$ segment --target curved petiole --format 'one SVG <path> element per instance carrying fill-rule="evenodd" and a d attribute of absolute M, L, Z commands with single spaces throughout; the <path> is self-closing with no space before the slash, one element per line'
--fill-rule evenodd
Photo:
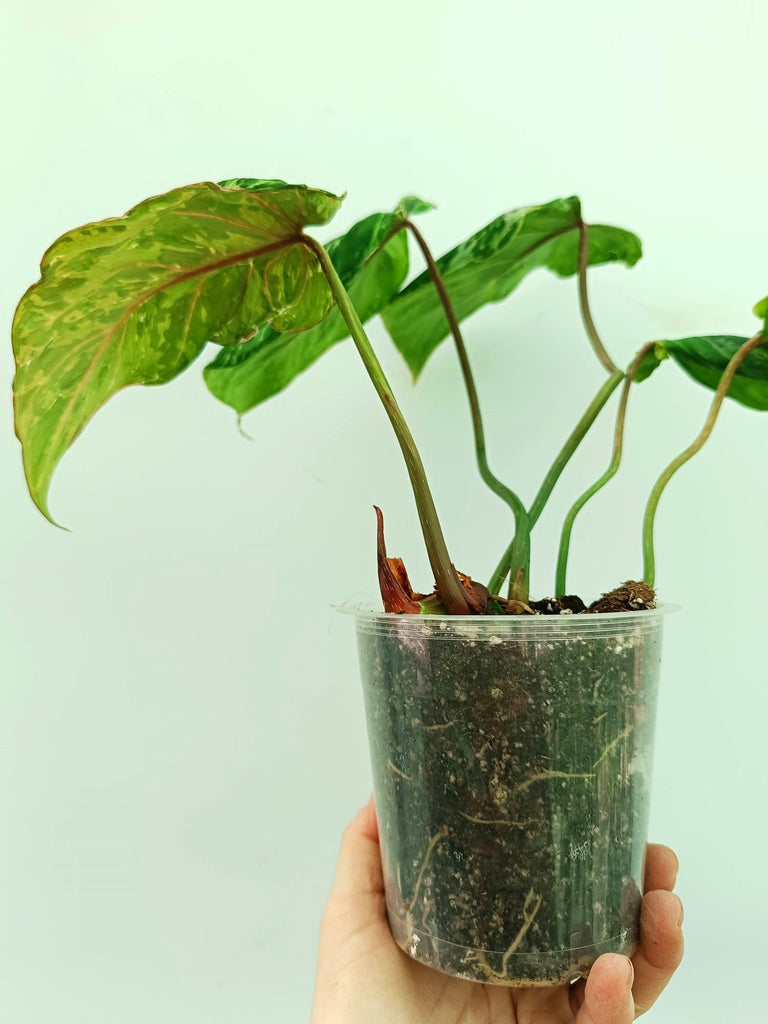
<path fill-rule="evenodd" d="M 743 344 L 731 359 L 721 377 L 704 426 L 694 441 L 669 464 L 657 480 L 651 492 L 644 516 L 642 536 L 643 541 L 644 581 L 653 588 L 655 582 L 655 563 L 654 532 L 655 518 L 660 499 L 668 483 L 680 468 L 701 450 L 713 431 L 721 408 L 736 373 L 745 358 L 755 349 L 768 342 L 768 334 L 760 332 Z"/>
<path fill-rule="evenodd" d="M 515 522 L 515 554 L 520 564 L 527 567 L 529 561 L 530 533 L 528 512 L 519 496 L 493 473 L 488 463 L 484 430 L 478 395 L 468 355 L 459 324 L 439 268 L 421 232 L 409 219 L 403 223 L 411 232 L 425 260 L 430 277 L 437 292 L 454 341 L 460 364 L 470 407 L 476 455 L 480 476 L 487 486 L 507 504 L 513 513 Z M 527 572 L 519 578 L 514 577 L 509 596 L 518 600 L 528 601 L 528 585 Z M 496 593 L 497 589 L 491 588 L 491 592 Z"/>
<path fill-rule="evenodd" d="M 622 456 L 625 421 L 630 389 L 647 354 L 655 349 L 655 342 L 644 346 L 636 355 L 625 377 L 615 423 L 613 450 L 610 464 L 604 473 L 580 496 L 567 513 L 562 530 L 556 571 L 555 596 L 560 597 L 566 595 L 566 583 L 567 565 L 573 526 L 578 515 L 588 502 L 615 476 L 620 466 Z"/>

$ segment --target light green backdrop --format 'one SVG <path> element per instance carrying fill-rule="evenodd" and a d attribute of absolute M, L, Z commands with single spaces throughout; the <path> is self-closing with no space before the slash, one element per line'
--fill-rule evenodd
<path fill-rule="evenodd" d="M 385 508 L 391 552 L 405 556 L 415 583 L 430 584 L 407 481 L 394 440 L 351 346 L 339 346 L 285 394 L 246 418 L 249 444 L 194 371 L 165 389 L 124 392 L 102 413 L 60 467 L 51 506 L 71 534 L 47 526 L 27 500 L 11 425 L 9 342 L 1 351 L 0 517 L 0 1020 L 12 1024 L 243 1024 L 307 1020 L 318 922 L 343 825 L 368 795 L 369 772 L 351 623 L 332 608 L 352 596 L 375 593 L 373 502 Z M 282 177 L 350 194 L 335 230 L 414 191 L 440 205 L 421 225 L 439 251 L 504 209 L 579 191 L 589 218 L 628 226 L 644 238 L 647 257 L 633 272 L 608 268 L 593 275 L 593 306 L 603 335 L 624 363 L 646 339 L 691 333 L 751 331 L 750 304 L 768 291 L 767 0 L 585 0 L 578 4 L 548 0 L 391 0 L 387 5 L 299 0 L 292 4 L 7 0 L 0 13 L 4 224 L 0 299 L 6 326 L 44 248 L 62 231 L 182 183 L 233 176 Z M 667 626 L 651 835 L 680 852 L 688 950 L 685 966 L 651 1019 L 663 1024 L 764 1020 L 763 949 L 768 920 L 765 862 L 766 542 L 768 419 L 730 404 L 706 452 L 673 483 L 660 510 L 658 555 L 663 598 L 686 606 Z M 528 281 L 507 306 L 485 310 L 466 327 L 487 419 L 492 463 L 527 496 L 601 377 L 579 329 L 574 284 L 541 275 Z M 626 469 L 578 525 L 571 578 L 588 597 L 639 571 L 639 521 L 644 498 L 659 468 L 697 432 L 710 398 L 669 365 L 632 400 Z M 378 326 L 372 334 L 423 450 L 455 561 L 482 579 L 492 568 L 509 527 L 505 509 L 476 482 L 460 380 L 448 345 L 435 356 L 417 390 Z M 586 446 L 537 532 L 535 588 L 549 587 L 560 518 L 569 500 L 607 461 L 608 431 Z"/>

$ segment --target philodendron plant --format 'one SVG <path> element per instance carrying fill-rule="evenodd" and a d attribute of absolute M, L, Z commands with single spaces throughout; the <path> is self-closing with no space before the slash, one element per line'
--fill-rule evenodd
<path fill-rule="evenodd" d="M 432 593 L 414 594 L 401 559 L 386 557 L 382 512 L 378 509 L 378 575 L 385 611 L 404 615 L 359 614 L 357 624 L 387 905 L 393 937 L 408 954 L 448 974 L 491 985 L 558 986 L 586 973 L 602 952 L 632 953 L 637 943 L 662 612 L 653 609 L 655 597 L 654 525 L 659 501 L 673 474 L 705 444 L 726 396 L 758 410 L 768 410 L 768 297 L 754 307 L 761 323 L 750 337 L 723 335 L 652 341 L 642 346 L 625 372 L 616 365 L 599 336 L 589 308 L 587 268 L 614 261 L 631 267 L 641 256 L 640 240 L 628 230 L 584 221 L 577 197 L 505 213 L 436 260 L 415 221 L 431 206 L 410 196 L 389 213 L 372 214 L 324 246 L 306 229 L 329 222 L 343 201 L 331 193 L 273 180 L 236 179 L 190 185 L 145 201 L 121 217 L 83 226 L 59 238 L 42 259 L 41 276 L 18 305 L 13 327 L 16 423 L 30 494 L 49 520 L 48 489 L 56 464 L 100 406 L 124 386 L 166 383 L 192 363 L 210 341 L 221 349 L 203 372 L 210 391 L 241 415 L 275 394 L 333 345 L 351 336 L 396 434 L 411 482 L 435 583 Z M 537 267 L 577 280 L 581 319 L 606 378 L 549 467 L 533 500 L 527 503 L 492 471 L 488 461 L 479 401 L 460 324 L 485 303 L 503 300 Z M 629 394 L 669 358 L 715 395 L 699 436 L 661 474 L 650 495 L 643 523 L 644 581 L 629 581 L 588 606 L 566 591 L 566 573 L 572 529 L 579 512 L 620 468 Z M 438 344 L 451 335 L 466 385 L 480 476 L 510 509 L 510 535 L 487 587 L 454 568 L 418 450 L 363 325 L 378 313 L 416 377 Z M 563 524 L 554 597 L 538 601 L 529 596 L 531 533 L 571 457 L 617 390 L 613 453 L 606 471 L 575 500 Z M 411 238 L 426 267 L 407 285 Z M 614 611 L 638 613 L 544 618 L 549 614 Z"/>
<path fill-rule="evenodd" d="M 768 410 L 768 297 L 753 308 L 762 324 L 750 337 L 723 335 L 652 341 L 642 347 L 625 372 L 616 365 L 600 339 L 589 308 L 587 268 L 615 261 L 632 267 L 642 255 L 639 238 L 625 229 L 584 222 L 579 199 L 572 197 L 504 213 L 446 254 L 435 259 L 414 219 L 432 208 L 427 202 L 408 196 L 391 212 L 370 215 L 324 246 L 306 228 L 331 221 L 343 198 L 324 191 L 274 180 L 235 179 L 187 185 L 144 201 L 122 216 L 86 225 L 62 235 L 43 256 L 40 278 L 20 300 L 13 323 L 15 420 L 30 494 L 40 511 L 52 521 L 47 493 L 54 468 L 94 414 L 116 391 L 133 384 L 163 385 L 192 364 L 208 342 L 221 348 L 203 372 L 210 392 L 241 415 L 281 390 L 333 345 L 351 336 L 392 425 L 404 457 L 435 582 L 433 594 L 414 594 L 400 560 L 387 558 L 379 512 L 379 579 L 386 610 L 411 613 L 524 614 L 561 608 L 583 610 L 566 599 L 566 571 L 572 528 L 579 512 L 619 469 L 629 394 L 668 357 L 715 396 L 700 434 L 661 474 L 649 498 L 643 525 L 644 581 L 613 595 L 618 604 L 596 602 L 591 611 L 652 604 L 655 581 L 654 526 L 659 499 L 672 476 L 707 441 L 726 396 L 757 410 Z M 607 376 L 552 463 L 531 503 L 527 503 L 489 467 L 478 397 L 459 324 L 484 304 L 503 300 L 538 267 L 576 280 L 585 332 Z M 415 377 L 442 340 L 452 335 L 466 387 L 481 479 L 509 506 L 513 522 L 505 549 L 487 587 L 454 569 L 419 452 L 363 326 L 378 313 Z M 563 526 L 553 602 L 530 601 L 530 535 L 565 467 L 613 394 L 620 389 L 612 458 L 605 472 L 573 503 Z M 410 236 L 427 268 L 407 285 Z"/>

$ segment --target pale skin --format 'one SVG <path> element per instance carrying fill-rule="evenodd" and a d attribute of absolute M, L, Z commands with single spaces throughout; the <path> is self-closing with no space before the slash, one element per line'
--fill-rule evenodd
<path fill-rule="evenodd" d="M 386 917 L 383 880 L 375 806 L 372 797 L 344 832 L 336 875 L 321 923 L 316 982 L 310 1024 L 629 1024 L 655 1004 L 683 957 L 682 904 L 673 892 L 679 863 L 671 848 L 651 843 L 647 849 L 639 948 L 631 960 L 617 954 L 603 954 L 593 966 L 587 980 L 554 988 L 512 988 L 459 980 L 432 970 L 404 954 L 392 939 Z"/>

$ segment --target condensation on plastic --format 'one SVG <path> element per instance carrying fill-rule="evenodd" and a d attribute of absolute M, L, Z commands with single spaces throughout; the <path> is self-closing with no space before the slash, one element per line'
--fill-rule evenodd
<path fill-rule="evenodd" d="M 409 955 L 447 974 L 502 985 L 555 985 L 586 974 L 599 954 L 610 951 L 631 955 L 637 942 L 646 837 L 662 621 L 667 608 L 631 613 L 561 616 L 409 616 L 355 610 L 389 920 L 394 939 Z"/>

